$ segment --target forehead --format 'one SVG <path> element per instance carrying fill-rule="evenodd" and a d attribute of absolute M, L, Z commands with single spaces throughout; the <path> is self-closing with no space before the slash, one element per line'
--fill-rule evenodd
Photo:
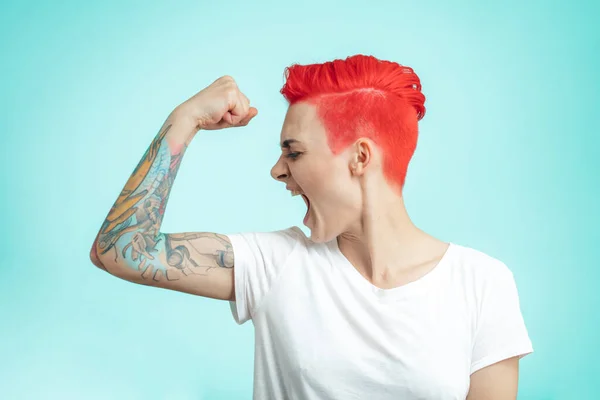
<path fill-rule="evenodd" d="M 324 128 L 319 119 L 314 105 L 304 102 L 299 102 L 289 107 L 285 118 L 281 132 L 281 139 L 282 143 L 289 139 L 294 139 L 305 143 L 318 140 L 324 132 Z"/>

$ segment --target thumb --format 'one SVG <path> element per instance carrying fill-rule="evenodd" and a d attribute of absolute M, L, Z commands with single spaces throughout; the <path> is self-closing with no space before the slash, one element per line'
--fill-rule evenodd
<path fill-rule="evenodd" d="M 229 111 L 227 111 L 223 116 L 221 121 L 225 121 L 224 122 L 229 125 L 234 125 L 234 118 L 233 114 Z"/>
<path fill-rule="evenodd" d="M 244 126 L 248 124 L 250 120 L 254 118 L 258 113 L 258 112 L 257 108 L 253 107 L 250 107 L 247 114 L 237 125 L 240 126 Z"/>

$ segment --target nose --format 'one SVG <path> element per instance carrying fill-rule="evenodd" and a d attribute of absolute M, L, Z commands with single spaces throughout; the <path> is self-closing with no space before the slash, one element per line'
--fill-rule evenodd
<path fill-rule="evenodd" d="M 281 155 L 271 170 L 271 176 L 276 180 L 281 181 L 285 181 L 289 176 L 289 170 L 286 162 L 282 159 L 284 155 Z"/>

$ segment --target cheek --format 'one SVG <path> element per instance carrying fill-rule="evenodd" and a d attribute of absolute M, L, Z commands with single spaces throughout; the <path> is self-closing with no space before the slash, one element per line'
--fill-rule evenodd
<path fill-rule="evenodd" d="M 332 175 L 330 166 L 322 162 L 312 162 L 308 165 L 304 165 L 292 171 L 292 175 L 300 187 L 310 196 L 314 196 L 319 197 L 328 192 L 332 186 Z"/>
<path fill-rule="evenodd" d="M 353 214 L 360 208 L 360 187 L 348 176 L 341 174 L 322 174 L 320 179 L 315 182 L 315 199 L 318 207 L 324 212 L 337 218 L 343 217 L 344 219 Z"/>
<path fill-rule="evenodd" d="M 356 200 L 355 189 L 356 182 L 351 179 L 351 174 L 339 160 L 324 157 L 314 159 L 308 164 L 299 166 L 292 174 L 295 180 L 304 191 L 320 213 L 326 213 L 322 216 L 339 215 L 342 211 L 347 213 Z"/>

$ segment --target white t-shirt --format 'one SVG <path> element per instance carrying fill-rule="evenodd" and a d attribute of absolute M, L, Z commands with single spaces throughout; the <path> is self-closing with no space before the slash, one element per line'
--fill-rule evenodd
<path fill-rule="evenodd" d="M 507 358 L 529 354 L 533 349 L 521 312 L 517 290 L 512 272 L 500 261 L 474 249 L 452 243 L 439 264 L 430 272 L 418 280 L 394 289 L 379 289 L 366 280 L 350 263 L 340 251 L 336 239 L 326 243 L 313 243 L 297 226 L 278 231 L 228 234 L 234 250 L 235 300 L 230 306 L 238 325 L 252 319 L 255 331 L 254 399 L 265 400 L 293 399 L 310 400 L 465 399 L 469 389 L 470 375 L 480 369 Z"/>

